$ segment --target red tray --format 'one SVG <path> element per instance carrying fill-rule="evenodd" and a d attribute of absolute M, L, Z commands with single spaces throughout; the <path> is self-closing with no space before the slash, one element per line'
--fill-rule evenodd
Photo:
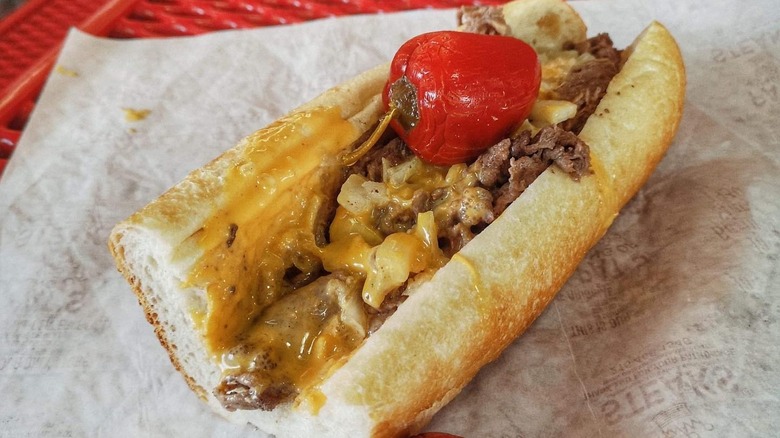
<path fill-rule="evenodd" d="M 219 30 L 279 25 L 342 15 L 385 12 L 427 8 L 449 8 L 475 4 L 500 4 L 507 0 L 400 0 L 392 1 L 370 0 L 41 0 L 29 0 L 25 5 L 0 22 L 0 72 L 0 176 L 12 153 L 42 87 L 56 58 L 61 43 L 70 27 L 74 26 L 93 35 L 115 38 L 137 38 L 194 35 Z"/>

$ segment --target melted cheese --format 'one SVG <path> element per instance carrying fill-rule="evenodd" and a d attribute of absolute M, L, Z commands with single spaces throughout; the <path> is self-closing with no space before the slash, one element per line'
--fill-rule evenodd
<path fill-rule="evenodd" d="M 481 295 L 481 291 L 480 286 L 482 283 L 481 275 L 480 274 L 473 262 L 461 254 L 457 253 L 453 256 L 452 260 L 460 263 L 466 267 L 469 273 L 472 287 L 475 291 L 477 295 Z"/>
<path fill-rule="evenodd" d="M 372 307 L 379 309 L 387 294 L 406 283 L 412 275 L 442 266 L 447 260 L 439 248 L 437 239 L 438 231 L 434 211 L 421 212 L 414 220 L 414 226 L 407 230 L 384 234 L 378 227 L 374 212 L 394 206 L 408 212 L 416 192 L 430 193 L 437 189 L 450 187 L 463 182 L 465 165 L 446 167 L 429 165 L 415 157 L 394 167 L 384 166 L 382 182 L 369 181 L 359 175 L 352 174 L 344 184 L 338 198 L 339 207 L 330 228 L 331 243 L 322 250 L 321 255 L 324 268 L 329 271 L 346 270 L 366 280 L 362 292 L 363 300 Z"/>
<path fill-rule="evenodd" d="M 328 363 L 352 351 L 365 336 L 365 321 L 354 321 L 349 318 L 349 314 L 360 309 L 359 284 L 355 281 L 332 276 L 327 276 L 287 294 L 267 307 L 253 322 L 252 326 L 243 333 L 241 346 L 222 354 L 222 361 L 229 368 L 236 368 L 247 371 L 257 371 L 256 378 L 266 385 L 279 382 L 291 384 L 298 388 L 306 388 L 317 382 Z"/>
<path fill-rule="evenodd" d="M 315 272 L 320 267 L 314 240 L 314 221 L 320 209 L 323 199 L 319 169 L 323 164 L 323 157 L 333 156 L 358 137 L 359 133 L 349 122 L 342 119 L 338 108 L 325 108 L 289 116 L 250 137 L 248 146 L 242 156 L 238 157 L 236 166 L 227 172 L 216 211 L 193 237 L 204 252 L 187 281 L 188 285 L 206 285 L 208 305 L 204 326 L 206 343 L 213 354 L 219 355 L 240 343 L 243 335 L 252 327 L 262 310 L 286 293 L 283 280 L 286 271 L 293 266 L 303 273 Z"/>

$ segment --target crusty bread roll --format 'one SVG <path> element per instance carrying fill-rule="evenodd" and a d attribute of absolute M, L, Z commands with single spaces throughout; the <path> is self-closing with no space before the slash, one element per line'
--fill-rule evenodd
<path fill-rule="evenodd" d="M 268 234 L 274 231 L 267 218 L 284 216 L 285 202 L 307 193 L 338 170 L 332 159 L 364 137 L 381 115 L 379 95 L 387 75 L 387 66 L 376 68 L 329 91 L 264 130 L 258 131 L 115 227 L 108 243 L 120 271 L 130 282 L 156 334 L 190 387 L 215 410 L 232 421 L 251 423 L 280 437 L 396 437 L 419 431 L 441 407 L 457 395 L 482 366 L 491 361 L 532 323 L 575 269 L 590 248 L 600 239 L 620 210 L 646 180 L 670 144 L 681 117 L 686 75 L 675 40 L 662 25 L 653 22 L 624 53 L 624 64 L 579 136 L 590 145 L 593 174 L 577 182 L 550 167 L 505 211 L 428 280 L 422 283 L 384 324 L 351 353 L 329 367 L 317 384 L 303 390 L 293 403 L 282 404 L 271 410 L 225 410 L 212 393 L 223 374 L 204 342 L 202 315 L 209 305 L 206 288 L 191 282 L 191 270 L 204 251 L 201 232 L 240 189 L 224 186 L 229 172 L 241 163 L 242 156 L 274 141 L 263 175 L 272 177 L 274 186 L 243 212 L 248 224 L 261 208 Z M 516 36 L 526 38 L 542 52 L 585 39 L 585 26 L 571 7 L 557 0 L 526 0 L 505 5 L 505 20 Z M 286 180 L 275 166 L 289 154 L 295 154 L 296 174 Z M 321 116 L 320 108 L 338 108 Z M 228 257 L 243 257 L 236 251 Z M 546 232 L 554 223 L 555 233 Z"/>
<path fill-rule="evenodd" d="M 219 194 L 225 189 L 223 175 L 232 168 L 240 155 L 274 135 L 274 127 L 311 109 L 322 107 L 339 109 L 338 114 L 332 114 L 347 132 L 346 138 L 320 143 L 320 149 L 312 157 L 331 156 L 356 141 L 377 122 L 381 112 L 381 100 L 378 94 L 386 79 L 388 67 L 383 65 L 368 71 L 328 91 L 293 111 L 281 121 L 251 135 L 207 165 L 194 171 L 174 187 L 118 225 L 112 230 L 109 247 L 120 271 L 131 284 L 145 312 L 147 320 L 155 327 L 155 333 L 168 352 L 172 363 L 184 376 L 188 384 L 202 399 L 207 400 L 218 410 L 223 411 L 210 393 L 221 378 L 221 371 L 209 355 L 191 314 L 194 309 L 203 309 L 206 305 L 205 290 L 197 287 L 187 288 L 182 286 L 203 250 L 191 239 L 224 200 Z M 326 137 L 333 128 L 329 123 L 335 120 L 324 119 L 316 126 L 307 125 L 302 137 L 291 137 L 287 141 L 275 142 L 275 150 L 279 156 L 294 151 L 306 140 Z M 325 172 L 333 167 L 320 167 L 318 157 L 316 162 L 309 161 L 307 171 Z M 291 182 L 278 190 L 304 190 Z M 303 121 L 289 122 L 302 127 Z"/>

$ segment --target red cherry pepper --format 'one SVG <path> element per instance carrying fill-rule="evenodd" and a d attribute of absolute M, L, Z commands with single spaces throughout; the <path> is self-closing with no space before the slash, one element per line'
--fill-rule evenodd
<path fill-rule="evenodd" d="M 389 123 L 394 130 L 420 158 L 434 164 L 452 164 L 470 161 L 504 137 L 527 117 L 538 94 L 541 77 L 540 65 L 535 50 L 521 40 L 510 37 L 450 31 L 421 34 L 402 45 L 392 61 L 389 79 L 384 89 L 383 100 L 386 109 L 397 108 L 400 114 Z"/>

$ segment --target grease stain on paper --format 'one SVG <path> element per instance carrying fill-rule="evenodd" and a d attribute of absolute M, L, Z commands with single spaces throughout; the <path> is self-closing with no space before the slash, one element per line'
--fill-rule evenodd
<path fill-rule="evenodd" d="M 152 111 L 149 109 L 121 108 L 124 112 L 125 116 L 125 121 L 130 122 L 137 122 L 145 120 L 149 115 Z"/>

